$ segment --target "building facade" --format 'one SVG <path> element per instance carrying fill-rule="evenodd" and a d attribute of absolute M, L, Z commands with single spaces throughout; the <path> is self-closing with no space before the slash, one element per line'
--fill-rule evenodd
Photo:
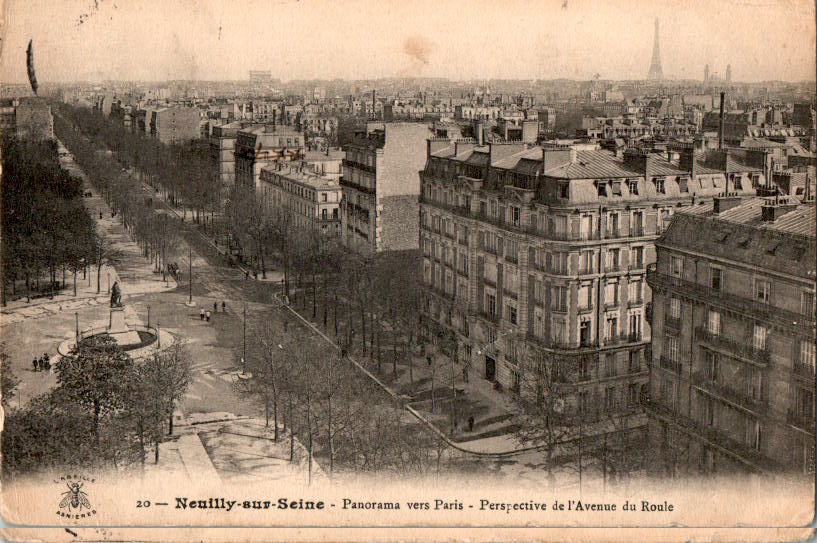
<path fill-rule="evenodd" d="M 280 161 L 290 161 L 302 158 L 304 145 L 304 135 L 294 130 L 284 127 L 276 127 L 268 124 L 262 127 L 239 130 L 236 135 L 234 156 L 235 160 L 235 183 L 244 186 L 260 190 L 260 176 L 262 168 L 273 165 Z"/>
<path fill-rule="evenodd" d="M 410 250 L 418 248 L 418 199 L 421 189 L 416 175 L 424 166 L 426 159 L 426 140 L 433 134 L 426 123 L 376 123 L 364 132 L 357 133 L 352 141 L 343 147 L 346 153 L 341 181 L 343 191 L 341 239 L 346 246 L 368 255 L 391 250 Z"/>
<path fill-rule="evenodd" d="M 649 434 L 653 449 L 662 453 L 651 466 L 655 473 L 671 474 L 729 472 L 734 470 L 763 472 L 788 471 L 813 472 L 815 435 L 815 202 L 802 203 L 791 197 L 768 197 L 742 201 L 723 197 L 710 204 L 692 206 L 680 213 L 657 244 L 657 262 L 646 277 L 653 290 L 652 352 L 650 374 Z"/>
<path fill-rule="evenodd" d="M 288 213 L 292 224 L 299 230 L 313 229 L 327 236 L 338 236 L 340 232 L 340 217 L 339 213 L 342 191 L 337 181 L 310 173 L 304 164 L 299 165 L 279 163 L 274 166 L 262 168 L 260 176 L 261 187 L 259 196 L 266 211 L 284 210 Z"/>
<path fill-rule="evenodd" d="M 565 409 L 595 419 L 607 413 L 637 410 L 646 392 L 648 377 L 645 353 L 651 337 L 646 312 L 651 293 L 645 282 L 646 267 L 655 260 L 654 241 L 668 225 L 677 209 L 728 190 L 748 195 L 754 193 L 753 183 L 765 182 L 759 169 L 732 161 L 718 160 L 719 164 L 729 163 L 728 170 L 709 167 L 689 150 L 678 163 L 656 154 L 632 152 L 618 159 L 612 151 L 584 150 L 558 145 L 530 147 L 522 143 L 494 143 L 481 147 L 472 140 L 431 139 L 428 143 L 426 168 L 421 173 L 422 191 L 420 213 L 425 298 L 424 316 L 431 333 L 442 329 L 455 335 L 459 354 L 479 375 L 521 395 L 525 382 L 526 366 L 525 353 L 539 353 L 546 363 L 557 361 L 573 372 L 564 388 L 571 389 Z"/>
<path fill-rule="evenodd" d="M 150 122 L 150 134 L 166 144 L 173 143 L 184 143 L 201 137 L 201 115 L 198 109 L 185 107 L 168 107 L 152 111 Z"/>

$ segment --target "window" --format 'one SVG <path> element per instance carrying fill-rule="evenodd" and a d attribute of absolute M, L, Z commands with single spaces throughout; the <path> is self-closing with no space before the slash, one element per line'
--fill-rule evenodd
<path fill-rule="evenodd" d="M 604 394 L 604 403 L 606 411 L 611 411 L 615 409 L 616 405 L 616 391 L 615 387 L 606 387 Z"/>
<path fill-rule="evenodd" d="M 710 267 L 710 288 L 716 291 L 721 291 L 722 281 L 722 276 L 723 272 L 721 268 L 717 267 Z"/>
<path fill-rule="evenodd" d="M 486 293 L 486 312 L 490 315 L 496 315 L 496 296 L 491 293 Z"/>
<path fill-rule="evenodd" d="M 607 253 L 607 271 L 615 271 L 619 269 L 620 255 L 620 249 L 616 248 L 610 249 Z"/>
<path fill-rule="evenodd" d="M 755 420 L 748 420 L 748 443 L 751 447 L 757 451 L 761 451 L 762 441 L 762 428 L 759 421 Z"/>
<path fill-rule="evenodd" d="M 619 224 L 619 215 L 616 211 L 609 214 L 608 227 L 608 233 L 614 236 L 618 234 Z"/>
<path fill-rule="evenodd" d="M 683 260 L 681 257 L 677 257 L 673 256 L 671 259 L 671 274 L 676 277 L 682 277 L 683 273 Z"/>
<path fill-rule="evenodd" d="M 634 195 L 638 195 L 638 184 L 637 180 L 629 180 L 628 183 L 628 188 L 630 193 Z"/>
<path fill-rule="evenodd" d="M 706 397 L 702 403 L 703 411 L 703 420 L 706 425 L 710 426 L 714 426 L 714 408 L 713 399 L 710 397 Z"/>
<path fill-rule="evenodd" d="M 665 355 L 670 361 L 675 362 L 679 362 L 679 341 L 678 337 L 672 336 L 666 336 L 665 349 Z"/>
<path fill-rule="evenodd" d="M 516 325 L 517 323 L 517 309 L 514 305 L 508 304 L 507 306 L 506 304 L 508 320 L 511 322 L 509 323 Z"/>
<path fill-rule="evenodd" d="M 633 247 L 631 251 L 631 269 L 639 269 L 643 268 L 644 264 L 644 247 Z"/>
<path fill-rule="evenodd" d="M 512 221 L 514 226 L 520 226 L 521 217 L 520 216 L 520 208 L 513 205 L 512 210 Z"/>
<path fill-rule="evenodd" d="M 815 344 L 810 340 L 804 340 L 800 342 L 800 363 L 805 366 L 811 368 L 811 373 L 815 373 Z"/>
<path fill-rule="evenodd" d="M 755 300 L 762 303 L 767 304 L 769 303 L 769 299 L 770 285 L 768 281 L 759 279 L 755 279 Z"/>
<path fill-rule="evenodd" d="M 665 193 L 665 180 L 662 178 L 654 178 L 655 188 L 657 193 L 661 193 L 661 194 Z"/>
<path fill-rule="evenodd" d="M 618 282 L 611 282 L 606 284 L 605 289 L 604 297 L 605 301 L 605 305 L 618 305 Z"/>
<path fill-rule="evenodd" d="M 558 344 L 562 344 L 563 345 L 567 343 L 567 336 L 566 321 L 562 319 L 553 319 L 552 323 L 551 334 L 552 340 Z"/>
<path fill-rule="evenodd" d="M 580 346 L 586 346 L 590 345 L 592 341 L 591 336 L 591 324 L 590 320 L 582 320 L 580 323 L 579 334 Z"/>
<path fill-rule="evenodd" d="M 805 292 L 802 294 L 801 307 L 801 313 L 806 316 L 814 317 L 815 311 L 815 294 L 812 292 Z"/>
<path fill-rule="evenodd" d="M 562 183 L 564 184 L 560 184 L 559 188 L 560 192 L 560 198 L 564 199 L 568 199 L 569 197 L 569 184 L 567 183 Z"/>
<path fill-rule="evenodd" d="M 618 334 L 618 317 L 614 315 L 611 315 L 606 317 L 605 336 L 608 341 L 615 339 Z"/>
<path fill-rule="evenodd" d="M 707 379 L 713 382 L 718 382 L 720 373 L 720 354 L 706 350 L 705 352 L 705 361 L 706 365 L 705 370 Z"/>
<path fill-rule="evenodd" d="M 582 251 L 580 255 L 580 268 L 579 273 L 586 274 L 593 273 L 593 251 Z"/>
<path fill-rule="evenodd" d="M 556 311 L 567 311 L 567 301 L 568 291 L 567 287 L 563 286 L 553 286 L 551 293 L 552 294 L 551 305 L 552 309 Z"/>
<path fill-rule="evenodd" d="M 642 303 L 643 299 L 642 290 L 643 292 L 642 283 L 640 280 L 634 280 L 629 283 L 629 301 L 632 303 Z"/>
<path fill-rule="evenodd" d="M 640 313 L 632 313 L 629 318 L 629 341 L 640 341 L 641 337 L 642 329 L 642 318 Z"/>
<path fill-rule="evenodd" d="M 680 319 L 681 311 L 681 303 L 680 299 L 672 297 L 674 298 L 670 298 L 669 311 L 669 316 L 674 319 Z"/>
<path fill-rule="evenodd" d="M 578 294 L 578 305 L 580 309 L 585 309 L 593 307 L 592 299 L 592 290 L 593 292 L 592 284 L 584 284 L 579 287 Z"/>
<path fill-rule="evenodd" d="M 708 323 L 707 330 L 711 335 L 716 336 L 720 335 L 721 325 L 720 313 L 710 310 L 708 314 Z"/>
<path fill-rule="evenodd" d="M 767 328 L 759 324 L 755 324 L 753 334 L 753 347 L 755 351 L 761 351 L 766 350 L 767 346 Z"/>

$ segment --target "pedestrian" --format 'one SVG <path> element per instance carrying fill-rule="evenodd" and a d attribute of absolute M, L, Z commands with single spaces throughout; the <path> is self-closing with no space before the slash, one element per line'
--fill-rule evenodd
<path fill-rule="evenodd" d="M 45 364 L 45 368 L 48 373 L 50 374 L 51 369 L 51 365 L 50 360 L 46 360 Z"/>
<path fill-rule="evenodd" d="M 202 307 L 200 310 L 200 320 L 202 320 L 202 322 L 205 318 L 205 311 Z"/>
<path fill-rule="evenodd" d="M 43 368 L 43 361 L 41 357 L 38 357 L 37 360 L 37 367 L 38 371 L 41 371 Z"/>
<path fill-rule="evenodd" d="M 43 363 L 45 368 L 48 369 L 50 368 L 50 355 L 46 352 L 43 357 Z"/>
<path fill-rule="evenodd" d="M 473 429 L 475 420 L 473 415 L 470 415 L 468 419 L 468 424 L 469 432 L 473 432 Z"/>
<path fill-rule="evenodd" d="M 216 301 L 214 301 L 213 304 L 213 312 L 215 315 L 218 311 L 218 305 Z"/>
<path fill-rule="evenodd" d="M 38 361 L 36 357 L 33 360 L 33 371 L 38 371 Z"/>
<path fill-rule="evenodd" d="M 225 301 L 222 301 L 221 308 L 222 306 L 222 313 L 226 313 L 226 305 Z"/>
<path fill-rule="evenodd" d="M 211 318 L 211 314 L 210 311 L 207 311 L 206 314 L 206 321 L 209 322 Z"/>

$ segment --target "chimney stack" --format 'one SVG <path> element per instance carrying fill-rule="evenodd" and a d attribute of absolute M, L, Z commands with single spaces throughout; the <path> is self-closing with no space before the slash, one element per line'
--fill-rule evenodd
<path fill-rule="evenodd" d="M 723 147 L 724 117 L 725 92 L 723 90 L 720 94 L 720 115 L 719 119 L 718 142 L 718 150 L 722 151 Z"/>

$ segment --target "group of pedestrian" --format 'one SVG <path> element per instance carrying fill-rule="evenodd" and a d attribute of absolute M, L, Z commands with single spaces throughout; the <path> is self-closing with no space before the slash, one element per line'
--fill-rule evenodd
<path fill-rule="evenodd" d="M 179 279 L 180 273 L 178 264 L 176 262 L 172 262 L 167 264 L 167 267 L 168 271 L 173 278 L 177 280 Z"/>
<path fill-rule="evenodd" d="M 42 356 L 33 358 L 33 371 L 45 371 L 50 372 L 51 368 L 50 355 L 46 352 Z"/>
<path fill-rule="evenodd" d="M 212 313 L 208 310 L 206 310 L 202 307 L 200 310 L 200 320 L 209 322 L 213 314 L 218 313 L 218 304 L 215 300 L 213 303 L 213 311 Z M 226 302 L 222 300 L 221 305 L 222 313 L 226 313 Z"/>

